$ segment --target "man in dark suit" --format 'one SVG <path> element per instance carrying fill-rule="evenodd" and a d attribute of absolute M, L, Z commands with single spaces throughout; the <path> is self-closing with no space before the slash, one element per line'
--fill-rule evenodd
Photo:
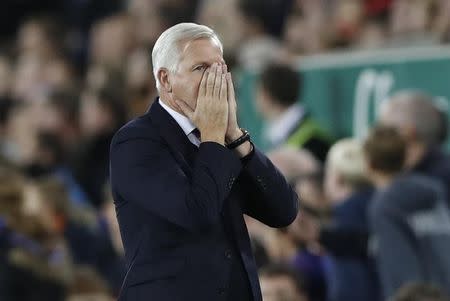
<path fill-rule="evenodd" d="M 248 132 L 239 129 L 236 118 L 236 104 L 231 77 L 224 62 L 221 42 L 211 28 L 191 23 L 181 23 L 166 30 L 158 39 L 152 53 L 153 68 L 160 96 L 146 114 L 130 122 L 115 134 L 111 147 L 111 184 L 128 265 L 128 270 L 119 300 L 156 300 L 160 301 L 191 300 L 262 300 L 257 273 L 243 214 L 247 214 L 272 227 L 285 227 L 295 219 L 298 209 L 298 198 L 283 177 L 267 158 L 250 142 Z"/>

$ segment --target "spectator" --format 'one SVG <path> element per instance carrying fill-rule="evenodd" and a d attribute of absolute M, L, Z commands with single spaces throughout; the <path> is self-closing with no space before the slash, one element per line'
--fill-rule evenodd
<path fill-rule="evenodd" d="M 401 0 L 393 1 L 390 19 L 390 29 L 391 39 L 390 44 L 394 46 L 415 46 L 437 44 L 440 38 L 437 32 L 431 30 L 432 21 L 435 17 L 434 12 L 440 10 L 434 10 L 436 1 L 432 0 L 417 1 Z"/>
<path fill-rule="evenodd" d="M 63 37 L 64 39 L 64 27 L 55 18 L 47 16 L 36 16 L 30 18 L 22 24 L 18 34 L 18 45 L 21 55 L 26 56 L 34 56 L 43 61 L 48 61 L 58 56 L 58 51 L 64 48 Z"/>
<path fill-rule="evenodd" d="M 160 33 L 164 31 L 168 26 L 165 17 L 161 12 L 160 6 L 162 1 L 133 0 L 132 0 L 127 1 L 127 11 L 135 23 L 135 33 L 138 45 L 150 49 L 156 41 Z"/>
<path fill-rule="evenodd" d="M 330 145 L 330 139 L 326 132 L 321 128 L 307 110 L 304 104 L 298 101 L 301 95 L 302 83 L 301 75 L 290 67 L 286 65 L 274 63 L 267 66 L 261 74 L 256 102 L 259 111 L 268 122 L 268 126 L 264 134 L 265 139 L 271 148 L 285 144 L 306 149 L 323 162 Z"/>
<path fill-rule="evenodd" d="M 53 300 L 58 301 L 62 299 L 71 276 L 71 261 L 64 243 L 54 227 L 50 218 L 50 212 L 43 202 L 32 202 L 24 192 L 25 180 L 15 170 L 0 168 L 0 219 L 1 223 L 0 236 L 0 299 L 21 301 L 32 300 Z"/>
<path fill-rule="evenodd" d="M 152 72 L 152 68 L 148 59 L 148 55 L 145 49 L 138 49 L 129 56 L 125 72 L 126 92 L 126 99 L 129 118 L 137 117 L 144 114 L 149 107 L 152 99 L 156 99 L 157 92 L 156 89 L 156 84 Z"/>
<path fill-rule="evenodd" d="M 272 261 L 285 263 L 290 265 L 304 277 L 305 290 L 310 300 L 325 300 L 326 293 L 326 289 L 323 265 L 323 258 L 317 248 L 317 240 L 319 225 L 319 221 L 324 214 L 323 211 L 327 207 L 324 201 L 322 190 L 321 173 L 321 164 L 312 154 L 305 150 L 299 150 L 289 147 L 285 147 L 270 152 L 268 156 L 295 189 L 298 195 L 301 196 L 300 211 L 293 223 L 284 229 L 280 229 L 272 234 L 271 240 L 266 241 L 266 247 Z"/>
<path fill-rule="evenodd" d="M 122 68 L 127 56 L 134 47 L 135 43 L 135 36 L 133 33 L 133 26 L 131 18 L 126 15 L 116 15 L 104 19 L 98 22 L 93 26 L 91 34 L 90 53 L 90 57 L 93 63 L 103 65 L 109 68 Z"/>
<path fill-rule="evenodd" d="M 98 91 L 88 91 L 82 99 L 80 117 L 80 121 L 83 138 L 78 144 L 72 164 L 76 179 L 80 184 L 94 206 L 98 209 L 104 201 L 104 188 L 109 176 L 109 148 L 113 134 L 119 128 L 125 123 L 127 113 L 121 95 L 113 94 L 114 90 L 105 88 Z"/>
<path fill-rule="evenodd" d="M 363 25 L 364 15 L 364 5 L 363 1 L 355 0 L 348 0 L 344 1 L 333 1 L 330 5 L 332 6 L 330 10 L 331 14 L 329 18 L 331 23 L 331 32 L 330 34 L 333 46 L 337 48 L 348 47 L 356 40 L 359 35 L 361 29 L 365 27 Z"/>
<path fill-rule="evenodd" d="M 366 218 L 366 213 L 373 191 L 369 185 L 366 173 L 361 142 L 355 139 L 343 139 L 334 144 L 328 153 L 325 168 L 325 193 L 332 207 L 331 219 L 328 225 L 321 228 L 320 241 L 330 256 L 326 256 L 327 270 L 328 300 L 334 301 L 355 300 L 378 301 L 377 279 L 372 261 L 367 256 L 366 247 L 368 232 L 368 222 Z M 358 250 L 361 244 L 362 251 Z"/>
<path fill-rule="evenodd" d="M 36 116 L 38 129 L 41 131 L 54 134 L 61 142 L 65 156 L 74 146 L 78 145 L 80 137 L 79 114 L 79 100 L 78 93 L 68 89 L 64 90 L 58 90 L 56 89 L 51 91 L 48 96 L 40 106 L 39 115 Z"/>
<path fill-rule="evenodd" d="M 450 259 L 448 255 L 450 248 L 450 212 L 447 206 L 444 189 L 440 183 L 424 176 L 402 172 L 406 156 L 406 144 L 402 138 L 394 129 L 387 127 L 376 127 L 370 134 L 364 144 L 364 150 L 369 176 L 377 190 L 369 209 L 369 218 L 372 240 L 376 244 L 372 251 L 376 261 L 383 294 L 385 298 L 390 297 L 403 285 L 413 281 L 434 283 L 444 289 L 450 289 Z"/>
<path fill-rule="evenodd" d="M 288 0 L 278 1 L 276 6 L 274 1 L 266 0 L 238 0 L 237 2 L 239 23 L 242 34 L 241 38 L 242 42 L 237 54 L 237 60 L 240 66 L 247 70 L 255 72 L 259 72 L 265 67 L 268 62 L 275 60 L 281 49 L 281 44 L 274 36 L 278 35 L 282 27 L 277 26 L 276 22 L 282 22 L 283 18 L 283 7 L 286 7 Z"/>
<path fill-rule="evenodd" d="M 380 109 L 379 122 L 384 125 L 395 127 L 402 136 L 406 144 L 406 153 L 405 164 L 407 169 L 431 177 L 440 181 L 443 186 L 447 189 L 448 197 L 450 194 L 450 156 L 444 150 L 441 145 L 443 133 L 442 114 L 438 108 L 434 105 L 433 100 L 430 96 L 420 92 L 414 91 L 401 91 L 390 97 L 390 99 L 383 103 Z M 450 205 L 450 197 L 448 199 Z"/>
<path fill-rule="evenodd" d="M 262 295 L 264 301 L 308 301 L 308 299 L 300 278 L 296 272 L 290 267 L 283 265 L 273 264 L 275 265 L 270 265 L 262 269 L 259 274 L 260 278 Z"/>
<path fill-rule="evenodd" d="M 288 52 L 294 55 L 310 55 L 324 52 L 329 46 L 329 41 L 327 23 L 327 13 L 328 9 L 326 0 L 317 0 L 315 1 L 294 1 L 292 10 L 291 11 L 287 18 L 283 34 L 283 40 Z"/>

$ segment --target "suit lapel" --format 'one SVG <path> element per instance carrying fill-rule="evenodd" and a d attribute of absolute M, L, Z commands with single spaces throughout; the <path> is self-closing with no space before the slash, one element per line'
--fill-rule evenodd
<path fill-rule="evenodd" d="M 180 163 L 181 167 L 186 174 L 190 174 L 197 150 L 196 146 L 192 144 L 182 129 L 167 111 L 163 109 L 157 98 L 144 116 L 149 117 L 150 121 L 156 126 L 161 136 L 167 143 L 170 149 L 171 153 L 175 156 L 176 160 Z"/>

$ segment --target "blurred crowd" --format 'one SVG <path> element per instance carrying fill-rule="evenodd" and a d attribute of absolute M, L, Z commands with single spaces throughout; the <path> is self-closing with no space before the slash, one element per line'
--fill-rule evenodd
<path fill-rule="evenodd" d="M 268 123 L 265 136 L 272 150 L 269 155 L 300 195 L 302 210 L 295 222 L 286 229 L 272 230 L 249 218 L 247 222 L 259 268 L 264 301 L 360 300 L 447 300 L 444 294 L 450 287 L 450 241 L 450 220 L 448 216 L 450 177 L 450 159 L 441 146 L 447 135 L 447 121 L 444 113 L 433 105 L 432 96 L 409 90 L 393 96 L 381 111 L 379 124 L 364 142 L 349 138 L 337 141 L 324 131 L 298 100 L 301 89 L 301 76 L 289 67 L 291 60 L 300 56 L 344 50 L 433 45 L 449 42 L 450 36 L 450 0 L 122 0 L 58 0 L 30 1 L 3 0 L 0 6 L 0 300 L 113 300 L 118 293 L 126 270 L 120 236 L 108 183 L 109 145 L 114 132 L 132 118 L 144 113 L 157 95 L 150 57 L 152 46 L 161 32 L 178 22 L 196 22 L 211 26 L 223 40 L 225 60 L 233 73 L 242 69 L 261 73 L 255 104 Z"/>

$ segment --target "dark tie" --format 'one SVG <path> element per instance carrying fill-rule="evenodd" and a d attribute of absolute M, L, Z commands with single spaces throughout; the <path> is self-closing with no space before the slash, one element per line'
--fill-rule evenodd
<path fill-rule="evenodd" d="M 200 132 L 196 127 L 191 133 L 194 134 L 201 142 L 201 136 Z"/>

